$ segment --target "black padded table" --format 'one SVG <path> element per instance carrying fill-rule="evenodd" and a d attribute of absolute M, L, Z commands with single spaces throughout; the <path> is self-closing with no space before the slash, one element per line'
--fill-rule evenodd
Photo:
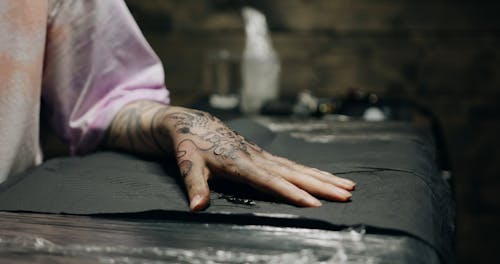
<path fill-rule="evenodd" d="M 195 254 L 195 259 L 215 260 L 219 251 L 229 258 L 220 258 L 220 262 L 237 262 L 238 258 L 264 263 L 271 261 L 273 256 L 278 256 L 278 263 L 287 263 L 287 257 L 316 261 L 334 262 L 340 258 L 346 262 L 372 258 L 372 262 L 422 263 L 453 262 L 454 207 L 450 187 L 441 177 L 435 162 L 436 153 L 432 138 L 425 127 L 418 127 L 409 123 L 395 122 L 370 123 L 358 121 L 342 122 L 327 120 L 262 118 L 240 119 L 229 122 L 230 126 L 272 153 L 352 179 L 358 183 L 350 203 L 324 202 L 321 208 L 298 208 L 255 193 L 245 186 L 233 186 L 223 182 L 213 183 L 210 207 L 200 213 L 189 212 L 187 200 L 175 164 L 167 161 L 148 161 L 129 155 L 110 152 L 102 152 L 83 157 L 62 158 L 51 160 L 27 172 L 11 178 L 0 189 L 0 210 L 13 212 L 3 214 L 10 219 L 24 219 L 22 212 L 81 215 L 75 219 L 91 219 L 98 226 L 108 224 L 110 234 L 117 233 L 112 224 L 130 226 L 131 230 L 137 229 L 137 223 L 144 223 L 145 229 L 139 233 L 141 238 L 152 232 L 147 228 L 158 228 L 172 235 L 182 246 L 167 254 L 160 249 L 145 256 L 158 261 L 183 262 L 171 255 Z M 86 244 L 73 241 L 77 248 L 64 248 L 64 239 L 55 244 L 49 239 L 55 234 L 40 234 L 36 235 L 22 245 L 35 245 L 38 238 L 50 247 L 40 246 L 43 257 L 54 257 L 49 253 L 53 251 L 66 256 L 96 256 L 84 250 Z M 145 257 L 142 253 L 127 255 L 135 247 L 143 253 L 145 244 L 123 245 L 114 241 L 99 240 L 98 252 L 105 260 L 116 256 L 102 249 L 105 244 L 120 257 Z M 18 257 L 41 254 L 31 246 L 24 253 L 13 250 L 24 232 L 19 232 L 9 237 L 0 237 L 0 249 L 9 256 Z M 218 248 L 239 236 L 265 238 L 269 240 L 249 239 L 227 252 Z M 198 230 L 201 236 L 214 238 L 207 252 L 207 243 L 191 243 L 202 239 L 191 233 L 187 238 L 181 235 L 188 230 Z M 319 247 L 309 244 L 311 238 L 332 242 L 330 246 Z M 58 214 L 46 218 L 55 221 L 54 229 L 58 229 Z M 36 219 L 43 222 L 44 217 L 26 214 L 27 219 Z M 280 240 L 290 247 L 275 247 Z M 165 243 L 165 238 L 161 236 L 159 244 Z M 130 250 L 119 251 L 120 245 Z M 220 232 L 235 235 L 221 236 Z M 243 257 L 236 252 L 246 252 Z M 24 230 L 26 224 L 17 227 Z M 54 223 L 47 220 L 49 226 Z M 192 248 L 193 244 L 201 246 Z"/>

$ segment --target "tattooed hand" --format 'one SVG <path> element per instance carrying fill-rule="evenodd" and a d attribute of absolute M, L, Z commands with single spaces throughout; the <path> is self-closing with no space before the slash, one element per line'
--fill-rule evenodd
<path fill-rule="evenodd" d="M 258 190 L 274 195 L 298 206 L 316 207 L 322 204 L 314 196 L 336 201 L 348 201 L 355 185 L 352 181 L 337 177 L 329 173 L 300 165 L 281 157 L 274 156 L 244 138 L 230 129 L 218 119 L 207 113 L 182 107 L 166 106 L 157 103 L 146 101 L 139 101 L 128 105 L 119 112 L 111 124 L 106 142 L 107 146 L 136 153 L 152 155 L 175 155 L 189 196 L 191 210 L 201 210 L 208 206 L 210 197 L 209 187 L 207 182 L 212 176 L 224 177 L 230 180 L 246 183 Z"/>

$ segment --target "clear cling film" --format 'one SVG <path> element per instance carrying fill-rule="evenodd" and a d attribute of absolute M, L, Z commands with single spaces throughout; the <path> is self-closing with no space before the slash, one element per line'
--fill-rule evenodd
<path fill-rule="evenodd" d="M 263 226 L 251 225 L 247 226 L 191 222 L 176 222 L 164 220 L 115 219 L 83 216 L 1 213 L 0 254 L 0 261 L 12 263 L 42 262 L 63 263 L 291 263 L 439 263 L 436 254 L 419 241 L 412 237 L 368 234 L 363 226 L 336 231 L 299 228 Z"/>

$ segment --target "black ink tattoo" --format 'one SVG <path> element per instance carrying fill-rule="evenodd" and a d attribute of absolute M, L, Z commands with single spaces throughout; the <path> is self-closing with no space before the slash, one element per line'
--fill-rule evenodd
<path fill-rule="evenodd" d="M 192 161 L 188 160 L 184 160 L 180 162 L 179 163 L 179 169 L 182 177 L 185 178 L 189 174 L 191 170 L 193 165 Z"/>
<path fill-rule="evenodd" d="M 195 136 L 202 140 L 202 143 L 197 143 L 190 138 L 180 141 L 177 146 L 177 158 L 182 158 L 187 152 L 182 146 L 189 143 L 195 146 L 198 150 L 205 151 L 211 151 L 214 155 L 222 157 L 224 159 L 237 159 L 238 154 L 243 154 L 248 156 L 252 155 L 248 148 L 250 148 L 258 152 L 263 152 L 260 148 L 254 144 L 247 141 L 240 135 L 227 127 L 218 119 L 207 113 L 196 111 L 191 112 L 178 112 L 167 115 L 170 119 L 175 120 L 175 128 L 177 133 Z M 212 122 L 218 127 L 212 130 L 207 129 Z M 204 132 L 196 132 L 200 130 Z"/>
<path fill-rule="evenodd" d="M 158 104 L 146 101 L 139 101 L 128 106 L 122 111 L 116 115 L 109 129 L 105 140 L 106 146 L 130 151 L 135 153 L 146 154 L 150 152 L 167 154 L 172 152 L 172 146 L 171 139 L 165 126 L 161 126 L 155 125 L 159 122 L 165 122 L 167 107 L 158 107 Z M 144 114 L 152 114 L 152 121 L 148 121 Z"/>
<path fill-rule="evenodd" d="M 177 130 L 177 132 L 186 133 L 186 131 L 189 132 L 189 128 L 191 127 L 208 128 L 209 121 L 219 121 L 215 117 L 203 112 L 195 110 L 191 110 L 191 113 L 185 112 L 180 112 L 169 114 L 168 116 L 171 120 L 175 120 L 175 127 Z M 184 131 L 179 131 L 182 129 Z"/>
<path fill-rule="evenodd" d="M 139 101 L 128 106 L 115 117 L 107 134 L 106 144 L 111 147 L 143 154 L 171 154 L 174 149 L 172 142 L 174 138 L 178 140 L 175 152 L 181 174 L 185 177 L 191 170 L 193 162 L 186 156 L 194 145 L 195 150 L 212 153 L 216 158 L 235 160 L 242 155 L 249 157 L 256 153 L 263 153 L 262 149 L 226 126 L 217 118 L 205 112 L 194 110 L 173 111 L 162 105 L 146 101 Z M 177 133 L 176 137 L 172 136 Z"/>

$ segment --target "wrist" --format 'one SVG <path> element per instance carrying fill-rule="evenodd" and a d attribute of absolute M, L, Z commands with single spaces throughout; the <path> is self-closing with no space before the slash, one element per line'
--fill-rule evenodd
<path fill-rule="evenodd" d="M 172 140 L 173 125 L 168 120 L 168 114 L 173 107 L 151 101 L 143 101 L 145 100 L 131 103 L 123 107 L 117 114 L 109 127 L 106 139 L 104 143 L 105 147 L 142 155 L 162 157 L 173 153 Z"/>

